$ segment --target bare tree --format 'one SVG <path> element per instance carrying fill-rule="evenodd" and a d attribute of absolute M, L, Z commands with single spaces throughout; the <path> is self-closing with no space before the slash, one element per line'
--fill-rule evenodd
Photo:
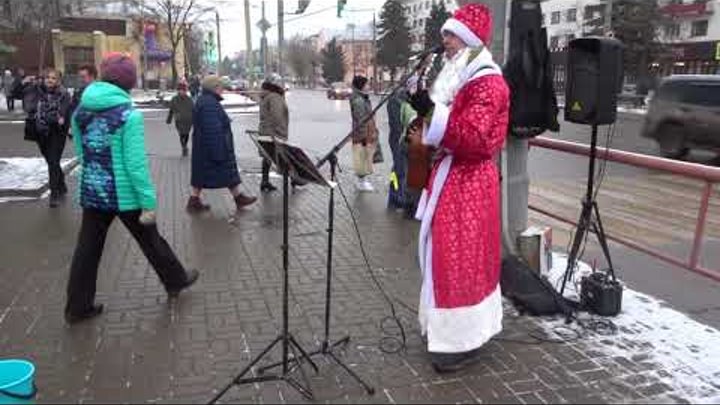
<path fill-rule="evenodd" d="M 10 12 L 15 28 L 18 32 L 32 32 L 37 34 L 39 39 L 38 72 L 43 72 L 46 62 L 45 57 L 51 36 L 52 29 L 56 27 L 58 20 L 67 15 L 72 11 L 68 6 L 71 4 L 71 0 L 10 0 L 4 3 L 10 6 Z"/>
<path fill-rule="evenodd" d="M 198 0 L 149 0 L 145 1 L 133 0 L 137 5 L 144 8 L 144 11 L 158 20 L 158 23 L 162 24 L 167 34 L 170 43 L 171 61 L 172 85 L 175 86 L 178 80 L 177 55 L 180 46 L 186 38 L 188 31 L 187 27 L 197 20 L 205 11 L 199 4 Z"/>
<path fill-rule="evenodd" d="M 301 83 L 307 85 L 313 83 L 316 68 L 320 62 L 320 56 L 306 39 L 298 36 L 296 36 L 289 41 L 287 48 L 287 56 L 290 67 Z"/>

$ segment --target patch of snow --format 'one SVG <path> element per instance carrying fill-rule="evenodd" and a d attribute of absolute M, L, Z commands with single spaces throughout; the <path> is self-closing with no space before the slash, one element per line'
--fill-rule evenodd
<path fill-rule="evenodd" d="M 653 363 L 657 380 L 674 389 L 673 394 L 681 397 L 693 403 L 717 403 L 720 399 L 720 331 L 696 321 L 684 314 L 670 308 L 666 302 L 625 287 L 623 297 L 622 313 L 611 321 L 617 326 L 617 334 L 611 337 L 590 333 L 583 339 L 588 346 L 612 358 L 619 357 L 627 359 L 634 363 Z M 567 265 L 567 256 L 553 253 L 553 265 L 548 278 L 553 285 L 560 287 Z M 583 276 L 592 273 L 591 267 L 584 263 L 579 263 L 573 281 L 567 284 L 565 297 L 576 299 L 578 295 L 579 284 L 575 282 L 581 280 Z M 563 320 L 542 320 L 543 327 L 550 333 L 563 325 Z"/>
<path fill-rule="evenodd" d="M 48 181 L 48 175 L 46 161 L 42 158 L 0 158 L 0 189 L 21 190 L 35 190 L 44 186 Z M 63 159 L 60 164 L 64 169 L 76 159 Z"/>

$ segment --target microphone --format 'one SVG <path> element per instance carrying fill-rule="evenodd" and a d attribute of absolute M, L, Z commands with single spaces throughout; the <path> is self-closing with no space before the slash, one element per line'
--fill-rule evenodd
<path fill-rule="evenodd" d="M 427 58 L 426 57 L 432 54 L 441 54 L 445 52 L 445 47 L 441 44 L 430 48 L 423 51 L 417 52 L 411 55 L 410 58 L 411 60 Z"/>

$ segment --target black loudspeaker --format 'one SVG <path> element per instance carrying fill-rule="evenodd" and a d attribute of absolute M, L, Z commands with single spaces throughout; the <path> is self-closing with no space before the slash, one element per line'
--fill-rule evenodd
<path fill-rule="evenodd" d="M 612 38 L 598 37 L 587 37 L 573 40 L 569 43 L 566 76 L 565 120 L 573 123 L 595 125 L 607 125 L 612 124 L 616 121 L 617 111 L 617 95 L 621 91 L 623 79 L 623 64 L 622 60 L 623 46 L 621 42 Z"/>

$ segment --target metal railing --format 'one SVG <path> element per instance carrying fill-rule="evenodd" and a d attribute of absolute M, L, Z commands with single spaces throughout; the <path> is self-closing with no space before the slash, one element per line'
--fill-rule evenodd
<path fill-rule="evenodd" d="M 702 181 L 704 185 L 696 222 L 691 253 L 689 259 L 682 259 L 645 246 L 625 238 L 615 235 L 607 235 L 608 239 L 676 266 L 686 269 L 720 282 L 720 271 L 705 268 L 700 265 L 700 255 L 701 255 L 709 204 L 714 185 L 720 182 L 720 168 L 662 158 L 618 150 L 598 148 L 597 158 L 609 161 L 662 172 Z M 531 146 L 582 156 L 590 156 L 590 146 L 567 141 L 539 137 L 529 141 Z M 530 204 L 528 208 L 539 213 L 568 224 L 577 225 L 575 220 L 567 218 L 537 206 Z"/>

